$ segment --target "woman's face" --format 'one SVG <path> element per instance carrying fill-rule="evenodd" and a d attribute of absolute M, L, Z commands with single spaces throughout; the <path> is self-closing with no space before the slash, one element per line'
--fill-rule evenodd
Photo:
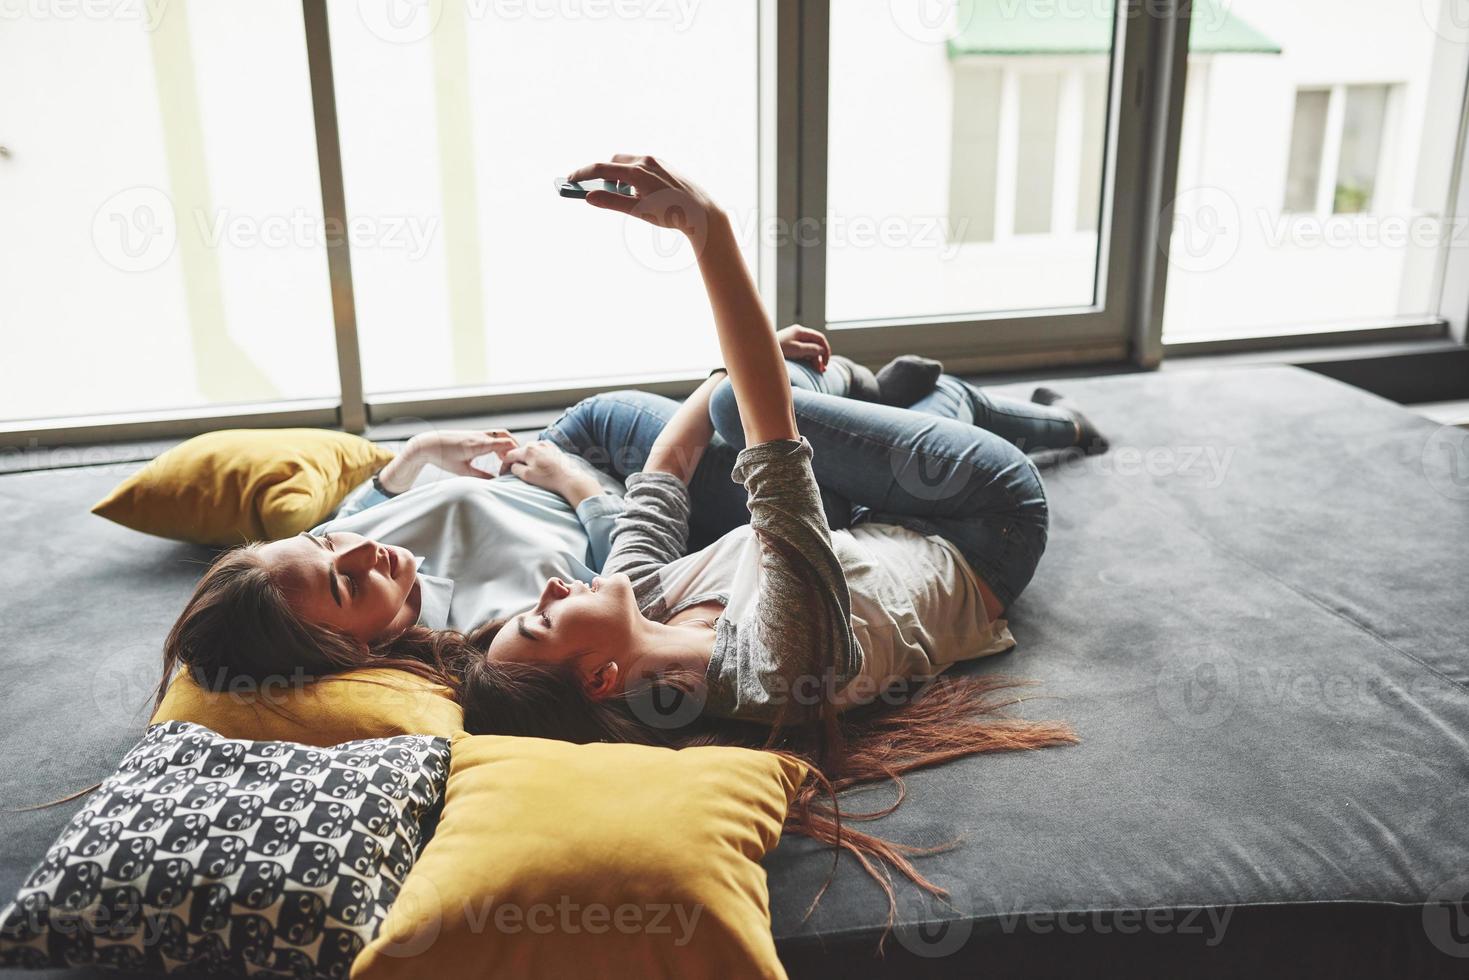
<path fill-rule="evenodd" d="M 310 623 L 331 628 L 368 644 L 399 634 L 417 621 L 419 611 L 416 560 L 406 549 L 382 544 L 352 532 L 332 532 L 319 536 L 304 534 L 260 546 L 258 552 L 270 575 L 298 616 Z"/>
<path fill-rule="evenodd" d="M 589 672 L 628 649 L 634 623 L 640 615 L 630 581 L 625 574 L 594 578 L 590 586 L 577 580 L 569 582 L 553 577 L 547 583 L 535 607 L 510 619 L 494 638 L 487 652 L 488 660 L 500 661 L 553 663 L 586 659 L 580 666 Z"/>

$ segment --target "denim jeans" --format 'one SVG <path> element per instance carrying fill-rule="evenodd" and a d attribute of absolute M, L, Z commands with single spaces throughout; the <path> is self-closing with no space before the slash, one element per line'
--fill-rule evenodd
<path fill-rule="evenodd" d="M 654 441 L 680 405 L 670 398 L 635 390 L 623 390 L 592 396 L 577 403 L 540 434 L 540 438 L 554 442 L 564 450 L 578 454 L 603 471 L 623 480 L 642 469 Z M 730 478 L 738 450 L 716 434 L 711 440 L 689 484 L 691 505 L 689 549 L 697 550 L 749 521 L 746 492 Z M 821 373 L 802 362 L 786 361 L 791 384 L 797 391 L 824 394 L 842 401 L 848 390 L 848 378 L 835 366 Z M 838 494 L 825 490 L 821 492 L 829 526 L 847 528 L 853 516 L 853 504 Z M 734 429 L 741 430 L 736 409 Z"/>
<path fill-rule="evenodd" d="M 1039 473 L 1017 443 L 1035 447 L 1074 444 L 1075 432 L 1065 414 L 1048 407 L 988 396 L 958 379 L 942 379 L 939 389 L 909 410 L 866 403 L 803 387 L 813 379 L 792 370 L 797 428 L 813 445 L 813 468 L 832 528 L 863 521 L 889 522 L 952 542 L 1005 606 L 1009 606 L 1029 582 L 1045 546 L 1048 522 L 1047 502 Z M 625 390 L 592 397 L 574 406 L 541 435 L 621 479 L 639 470 L 659 432 L 678 406 L 670 398 Z M 692 550 L 749 521 L 745 491 L 729 478 L 743 436 L 731 388 L 727 384 L 716 390 L 710 411 L 717 432 L 690 481 Z M 973 424 L 980 418 L 1002 427 L 1003 435 Z"/>

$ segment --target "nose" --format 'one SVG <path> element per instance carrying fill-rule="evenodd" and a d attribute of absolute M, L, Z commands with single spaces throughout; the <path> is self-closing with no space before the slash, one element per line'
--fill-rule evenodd
<path fill-rule="evenodd" d="M 370 539 L 364 538 L 340 556 L 339 561 L 352 567 L 365 568 L 375 568 L 387 561 L 387 553 L 385 547 Z"/>
<path fill-rule="evenodd" d="M 550 577 L 547 582 L 542 594 L 541 601 L 543 605 L 564 597 L 570 594 L 571 590 L 567 583 L 557 577 Z"/>

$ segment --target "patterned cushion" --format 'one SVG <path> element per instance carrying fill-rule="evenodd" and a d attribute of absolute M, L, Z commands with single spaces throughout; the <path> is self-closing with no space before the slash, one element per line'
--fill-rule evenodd
<path fill-rule="evenodd" d="M 0 917 L 0 966 L 44 967 L 95 964 L 119 968 L 293 977 L 345 977 L 357 952 L 375 935 L 416 857 L 422 838 L 421 821 L 443 796 L 449 757 L 448 740 L 414 735 L 351 742 L 326 749 L 289 742 L 230 740 L 196 724 L 175 721 L 154 725 L 78 812 Z"/>

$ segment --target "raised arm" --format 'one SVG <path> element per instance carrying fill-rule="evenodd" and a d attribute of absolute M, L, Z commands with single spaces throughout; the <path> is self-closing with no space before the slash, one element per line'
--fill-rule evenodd
<path fill-rule="evenodd" d="M 588 165 L 569 175 L 571 180 L 605 179 L 632 185 L 636 198 L 598 189 L 587 196 L 590 205 L 627 214 L 686 235 L 695 252 L 714 316 L 722 357 L 735 391 L 747 445 L 797 437 L 790 386 L 782 351 L 739 248 L 729 218 L 704 192 L 651 157 L 619 154 L 610 162 Z"/>

